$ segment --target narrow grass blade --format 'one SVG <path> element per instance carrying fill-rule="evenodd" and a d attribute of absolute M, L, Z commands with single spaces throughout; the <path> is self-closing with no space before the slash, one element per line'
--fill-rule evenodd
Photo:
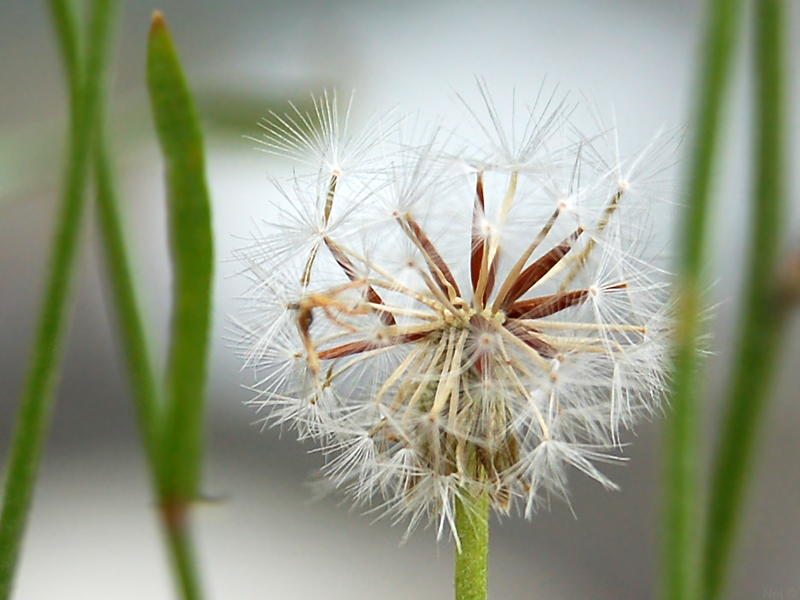
<path fill-rule="evenodd" d="M 158 488 L 159 475 L 158 435 L 159 407 L 158 388 L 148 349 L 144 326 L 137 304 L 133 279 L 127 255 L 122 222 L 120 217 L 114 182 L 104 138 L 104 125 L 100 122 L 95 149 L 95 168 L 98 216 L 108 270 L 122 341 L 123 350 L 139 424 L 140 434 L 148 461 L 154 488 Z"/>
<path fill-rule="evenodd" d="M 211 304 L 213 257 L 210 202 L 205 180 L 205 165 L 202 138 L 194 105 L 171 37 L 162 16 L 157 12 L 153 19 L 148 45 L 147 80 L 156 127 L 166 165 L 170 246 L 173 266 L 173 304 L 171 345 L 168 359 L 166 401 L 162 435 L 162 501 L 182 505 L 195 500 L 198 494 L 202 452 L 204 396 Z"/>
<path fill-rule="evenodd" d="M 127 256 L 113 177 L 106 146 L 104 117 L 105 113 L 104 99 L 101 94 L 96 104 L 96 130 L 94 146 L 94 167 L 99 221 L 123 342 L 123 348 L 133 391 L 142 439 L 154 479 L 157 472 L 156 440 L 158 411 L 157 387 L 147 348 L 147 343 L 141 317 L 137 307 L 130 267 Z M 74 96 L 81 91 L 80 48 L 81 43 L 75 14 L 70 2 L 59 1 L 51 3 L 55 21 L 59 32 L 58 38 L 68 77 L 70 92 Z"/>
<path fill-rule="evenodd" d="M 723 427 L 713 470 L 704 547 L 701 598 L 711 600 L 721 597 L 745 498 L 746 485 L 753 457 L 757 433 L 764 413 L 787 312 L 780 293 L 779 263 L 786 212 L 785 132 L 788 127 L 784 107 L 785 8 L 783 0 L 758 0 L 755 4 L 755 58 L 753 62 L 755 87 L 755 130 L 754 183 L 751 206 L 751 237 L 743 322 L 739 335 L 737 358 L 732 370 L 733 376 L 724 414 Z"/>
<path fill-rule="evenodd" d="M 706 35 L 702 52 L 694 119 L 688 193 L 682 223 L 679 274 L 679 317 L 672 399 L 672 414 L 668 421 L 664 444 L 666 456 L 663 572 L 664 598 L 671 600 L 687 600 L 692 597 L 696 585 L 698 506 L 696 483 L 698 474 L 697 439 L 697 403 L 699 360 L 697 341 L 701 329 L 702 297 L 706 285 L 702 275 L 707 259 L 707 221 L 713 169 L 716 157 L 734 53 L 742 10 L 742 0 L 709 0 Z"/>
<path fill-rule="evenodd" d="M 95 0 L 91 7 L 85 68 L 80 70 L 79 45 L 65 38 L 77 27 L 77 20 L 66 3 L 53 0 L 51 7 L 72 88 L 71 99 L 70 141 L 66 175 L 48 275 L 30 365 L 15 426 L 5 484 L 0 529 L 0 599 L 9 598 L 16 565 L 52 410 L 55 383 L 69 312 L 73 278 L 85 212 L 86 185 L 93 135 L 97 119 L 97 107 L 104 90 L 104 78 L 117 3 L 112 0 Z"/>
<path fill-rule="evenodd" d="M 72 0 L 49 0 L 51 16 L 56 32 L 61 57 L 66 72 L 72 110 L 74 111 L 80 104 L 83 92 L 83 75 L 82 64 L 84 48 L 80 32 L 79 16 Z"/>

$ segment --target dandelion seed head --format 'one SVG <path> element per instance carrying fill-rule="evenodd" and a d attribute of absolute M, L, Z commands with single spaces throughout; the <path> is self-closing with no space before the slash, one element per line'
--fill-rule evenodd
<path fill-rule="evenodd" d="M 295 109 L 264 124 L 267 150 L 295 159 L 299 166 L 289 184 L 275 184 L 284 206 L 278 221 L 264 225 L 237 255 L 253 285 L 246 298 L 247 319 L 239 324 L 239 349 L 246 367 L 257 373 L 251 403 L 271 423 L 291 427 L 321 444 L 330 484 L 378 513 L 408 524 L 435 523 L 439 534 L 454 526 L 454 500 L 466 492 L 487 494 L 495 511 L 518 509 L 529 517 L 548 495 L 566 498 L 567 470 L 578 470 L 609 488 L 615 487 L 596 465 L 613 460 L 621 429 L 659 410 L 665 388 L 672 315 L 669 284 L 643 251 L 641 205 L 648 192 L 636 177 L 653 170 L 655 145 L 630 159 L 620 158 L 614 130 L 603 126 L 597 136 L 573 133 L 566 96 L 541 92 L 533 106 L 520 111 L 515 99 L 510 127 L 504 122 L 483 81 L 478 83 L 482 102 L 476 110 L 463 101 L 469 119 L 484 141 L 479 147 L 436 127 L 415 141 L 398 120 L 377 119 L 360 135 L 350 134 L 350 103 L 342 110 L 334 93 L 315 100 L 311 115 Z"/>

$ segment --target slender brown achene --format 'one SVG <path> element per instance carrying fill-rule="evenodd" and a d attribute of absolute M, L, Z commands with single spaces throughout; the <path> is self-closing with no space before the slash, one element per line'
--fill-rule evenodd
<path fill-rule="evenodd" d="M 431 294 L 426 322 L 414 325 L 403 324 L 404 308 L 385 303 L 376 288 L 404 290 L 379 276 L 371 277 L 360 274 L 355 264 L 365 260 L 327 236 L 322 241 L 351 283 L 324 293 L 314 293 L 297 310 L 297 324 L 306 349 L 306 358 L 311 372 L 320 373 L 324 361 L 332 374 L 339 360 L 385 352 L 396 347 L 412 344 L 416 347 L 392 373 L 378 395 L 380 401 L 390 386 L 398 385 L 391 412 L 402 415 L 407 426 L 414 415 L 427 414 L 429 421 L 442 426 L 417 449 L 427 469 L 446 476 L 467 468 L 480 470 L 480 476 L 492 483 L 492 500 L 499 509 L 507 509 L 513 492 L 501 476 L 517 465 L 519 441 L 510 424 L 514 417 L 504 408 L 481 405 L 468 388 L 493 379 L 507 380 L 521 397 L 530 394 L 521 383 L 525 369 L 480 349 L 480 344 L 498 335 L 506 344 L 533 355 L 538 366 L 550 369 L 549 363 L 576 345 L 544 333 L 535 323 L 582 304 L 593 294 L 625 291 L 627 283 L 606 284 L 602 290 L 574 289 L 527 297 L 545 277 L 571 266 L 564 263 L 573 255 L 573 264 L 586 262 L 596 243 L 590 238 L 576 254 L 575 247 L 586 231 L 578 226 L 570 235 L 526 265 L 560 216 L 555 212 L 515 264 L 492 301 L 501 250 L 498 241 L 482 235 L 480 225 L 486 214 L 483 172 L 477 172 L 469 256 L 470 298 L 464 298 L 452 270 L 423 228 L 409 213 L 396 215 L 396 223 L 421 254 L 425 267 L 419 271 Z M 359 328 L 348 324 L 367 313 L 376 314 L 385 328 L 364 338 L 335 345 L 314 341 L 312 313 L 321 311 L 333 324 L 358 336 Z M 408 444 L 398 432 L 384 423 L 370 433 L 379 445 Z M 326 225 L 333 207 L 337 178 L 334 174 L 328 191 L 323 218 Z M 604 211 L 600 229 L 604 228 L 622 196 L 622 189 L 614 195 Z M 344 300 L 343 293 L 354 288 L 361 289 L 362 301 Z M 543 417 L 538 417 L 539 437 L 545 441 L 551 437 Z M 514 198 L 517 178 L 514 173 L 505 202 L 509 207 Z M 406 479 L 406 493 L 412 493 L 419 481 L 413 476 Z M 518 477 L 514 484 L 526 489 L 535 483 Z M 306 264 L 314 264 L 319 246 L 314 247 Z M 301 284 L 307 288 L 310 267 L 305 268 Z M 421 366 L 427 365 L 424 376 L 418 377 Z M 596 351 L 605 350 L 595 342 Z M 489 248 L 495 248 L 490 259 Z"/>

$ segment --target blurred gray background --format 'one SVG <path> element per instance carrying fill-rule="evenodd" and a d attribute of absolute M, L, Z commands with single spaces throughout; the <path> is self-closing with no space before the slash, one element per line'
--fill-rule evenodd
<path fill-rule="evenodd" d="M 560 2 L 296 2 L 142 0 L 125 3 L 111 121 L 140 292 L 159 365 L 163 363 L 170 305 L 161 168 L 146 108 L 143 69 L 146 36 L 152 10 L 163 9 L 198 97 L 207 130 L 209 173 L 214 205 L 218 263 L 206 491 L 219 500 L 197 507 L 197 530 L 201 560 L 210 598 L 450 598 L 453 546 L 420 529 L 401 547 L 402 529 L 352 510 L 336 496 L 315 502 L 305 483 L 321 461 L 288 432 L 259 431 L 242 385 L 252 382 L 225 343 L 225 329 L 245 285 L 229 256 L 258 221 L 270 217 L 272 190 L 265 174 L 285 171 L 287 165 L 255 150 L 256 121 L 289 99 L 307 103 L 308 92 L 334 86 L 343 94 L 356 89 L 355 125 L 396 106 L 432 120 L 453 110 L 455 92 L 475 96 L 475 76 L 483 76 L 500 103 L 514 87 L 520 101 L 533 100 L 542 80 L 593 98 L 605 115 L 616 114 L 623 151 L 642 147 L 661 127 L 679 127 L 687 121 L 702 12 L 699 1 L 567 0 Z M 104 269 L 93 224 L 86 235 L 73 321 L 58 392 L 57 407 L 18 579 L 16 599 L 172 599 L 173 588 L 156 522 L 105 288 Z M 36 317 L 62 167 L 66 111 L 64 82 L 44 2 L 0 0 L 0 455 L 5 458 Z M 571 478 L 571 506 L 556 502 L 529 522 L 515 517 L 493 522 L 490 581 L 492 598 L 637 599 L 655 596 L 661 459 L 658 422 L 640 424 L 628 437 L 627 464 L 605 469 L 622 489 L 611 493 L 577 475 Z M 735 599 L 780 598 L 800 589 L 800 439 L 800 337 L 795 319 L 781 362 L 775 397 L 763 426 L 757 478 L 750 499 L 730 596 Z M 714 312 L 707 377 L 708 405 L 702 439 L 708 451 L 718 425 L 717 410 L 733 335 L 747 213 L 748 77 L 739 69 L 714 220 L 714 259 L 708 268 Z M 792 241 L 798 242 L 798 94 L 800 13 L 791 1 L 793 172 Z M 669 238 L 673 205 L 655 235 Z"/>

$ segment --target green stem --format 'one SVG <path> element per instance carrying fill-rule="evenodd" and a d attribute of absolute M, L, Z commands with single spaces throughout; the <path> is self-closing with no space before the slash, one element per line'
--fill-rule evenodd
<path fill-rule="evenodd" d="M 49 0 L 51 15 L 56 31 L 61 56 L 67 76 L 71 105 L 73 112 L 79 106 L 83 91 L 83 80 L 82 61 L 84 49 L 83 45 L 84 41 L 79 33 L 80 25 L 78 18 L 78 11 L 71 0 Z"/>
<path fill-rule="evenodd" d="M 157 453 L 159 470 L 158 476 L 160 509 L 171 551 L 177 582 L 185 600 L 198 600 L 201 595 L 189 529 L 190 506 L 198 497 L 202 467 L 206 368 L 207 364 L 213 276 L 213 243 L 210 202 L 205 180 L 204 151 L 200 126 L 190 89 L 185 79 L 179 57 L 163 16 L 156 11 L 152 19 L 147 52 L 147 81 L 156 128 L 165 161 L 168 192 L 169 237 L 173 271 L 173 299 L 172 332 L 166 378 L 165 402 L 159 424 Z"/>
<path fill-rule="evenodd" d="M 162 492 L 167 487 L 160 453 L 162 442 L 160 435 L 167 435 L 161 431 L 162 415 L 157 384 L 150 360 L 144 328 L 135 297 L 133 279 L 126 251 L 123 229 L 112 172 L 105 146 L 104 134 L 101 124 L 95 155 L 99 220 L 119 326 L 121 330 L 125 359 L 133 393 L 142 441 L 148 461 L 154 491 L 159 497 L 159 513 L 170 557 L 174 577 L 181 597 L 185 600 L 201 600 L 202 594 L 190 529 L 188 504 L 166 498 Z"/>
<path fill-rule="evenodd" d="M 14 573 L 33 496 L 33 492 L 53 405 L 56 374 L 60 361 L 71 297 L 73 279 L 86 206 L 85 191 L 92 142 L 96 121 L 98 104 L 103 93 L 109 42 L 117 3 L 112 0 L 94 0 L 91 11 L 85 77 L 77 66 L 79 45 L 64 38 L 77 22 L 68 5 L 57 0 L 52 0 L 51 9 L 72 86 L 71 98 L 70 143 L 66 176 L 50 263 L 50 268 L 31 358 L 31 366 L 26 380 L 12 441 L 0 521 L 0 599 L 5 600 L 10 596 Z"/>
<path fill-rule="evenodd" d="M 98 203 L 98 212 L 109 271 L 123 342 L 124 351 L 139 422 L 140 432 L 148 461 L 154 493 L 158 494 L 161 486 L 161 473 L 159 459 L 159 411 L 157 387 L 150 361 L 144 329 L 137 306 L 132 278 L 126 253 L 122 227 L 111 170 L 101 140 L 97 148 L 96 159 Z M 163 499 L 159 511 L 177 585 L 184 600 L 199 600 L 202 596 L 188 521 L 188 506 L 167 505 Z"/>
<path fill-rule="evenodd" d="M 184 503 L 180 504 L 162 502 L 160 509 L 161 518 L 166 536 L 172 562 L 174 575 L 183 600 L 201 600 L 203 596 L 196 565 L 196 560 L 191 535 L 191 529 L 189 519 L 189 505 Z"/>
<path fill-rule="evenodd" d="M 111 167 L 105 147 L 103 126 L 101 122 L 95 156 L 98 216 L 118 322 L 122 337 L 124 355 L 136 409 L 142 443 L 146 452 L 154 490 L 158 491 L 159 473 L 158 448 L 158 426 L 159 410 L 157 386 L 153 369 L 150 361 L 147 342 L 141 316 L 137 306 L 133 280 L 128 259 Z"/>
<path fill-rule="evenodd" d="M 784 82 L 784 4 L 782 0 L 759 0 L 755 6 L 755 55 L 754 68 L 756 87 L 755 169 L 754 186 L 752 193 L 752 225 L 743 325 L 739 333 L 738 356 L 733 369 L 734 376 L 725 409 L 722 432 L 717 452 L 708 509 L 708 521 L 705 538 L 702 586 L 702 599 L 711 600 L 721 597 L 745 497 L 745 486 L 752 461 L 756 437 L 763 416 L 787 313 L 781 302 L 778 268 L 786 203 L 785 182 L 785 136 L 786 124 L 783 102 Z"/>
<path fill-rule="evenodd" d="M 474 497 L 468 490 L 464 489 L 461 497 L 455 500 L 455 522 L 460 548 L 456 545 L 455 566 L 455 600 L 486 600 L 488 588 L 489 515 L 489 499 L 486 493 Z"/>
<path fill-rule="evenodd" d="M 697 97 L 694 135 L 689 177 L 689 191 L 682 223 L 679 274 L 679 309 L 672 400 L 672 414 L 667 424 L 665 486 L 665 540 L 663 563 L 664 597 L 669 600 L 689 600 L 696 582 L 697 480 L 697 385 L 699 357 L 697 343 L 703 309 L 701 300 L 705 286 L 702 273 L 707 261 L 707 225 L 712 175 L 736 39 L 742 12 L 742 0 L 708 0 L 709 16 Z"/>

